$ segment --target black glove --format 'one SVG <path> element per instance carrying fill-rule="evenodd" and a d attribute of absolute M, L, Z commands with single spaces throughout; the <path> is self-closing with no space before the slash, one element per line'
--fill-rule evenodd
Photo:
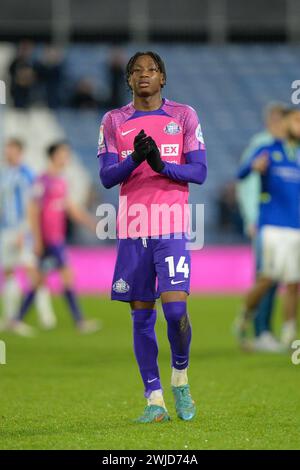
<path fill-rule="evenodd" d="M 165 164 L 161 158 L 159 149 L 158 148 L 155 141 L 150 137 L 150 151 L 147 156 L 147 161 L 150 166 L 152 170 L 158 173 L 162 173 L 161 172 L 165 166 Z"/>
<path fill-rule="evenodd" d="M 135 136 L 134 143 L 134 150 L 132 154 L 131 154 L 133 161 L 137 164 L 141 164 L 146 158 L 150 150 L 150 140 L 151 138 L 146 136 L 146 135 L 143 129 Z"/>

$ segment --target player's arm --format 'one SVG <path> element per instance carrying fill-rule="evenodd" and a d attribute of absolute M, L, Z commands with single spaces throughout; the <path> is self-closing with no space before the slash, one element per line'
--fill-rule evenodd
<path fill-rule="evenodd" d="M 125 181 L 136 168 L 145 160 L 148 149 L 148 139 L 142 130 L 136 137 L 135 136 L 133 153 L 127 156 L 124 160 L 120 161 L 119 160 L 117 147 L 115 139 L 115 130 L 114 130 L 110 113 L 107 113 L 104 117 L 101 125 L 98 146 L 98 153 L 100 168 L 99 176 L 104 187 L 108 189 L 117 185 Z"/>
<path fill-rule="evenodd" d="M 30 224 L 29 215 L 29 211 L 28 207 L 32 193 L 32 189 L 34 185 L 35 180 L 35 176 L 32 170 L 28 166 L 23 165 L 21 169 L 24 183 L 21 193 L 25 209 L 23 219 L 21 217 L 17 228 L 18 232 L 17 243 L 18 248 L 22 247 L 24 242 L 25 234 L 27 231 Z"/>
<path fill-rule="evenodd" d="M 187 110 L 184 127 L 183 144 L 183 150 L 186 163 L 181 165 L 173 163 L 162 161 L 159 151 L 155 142 L 152 141 L 153 150 L 147 160 L 152 169 L 157 172 L 175 181 L 201 184 L 205 181 L 207 174 L 206 152 L 200 124 L 196 113 L 190 106 Z"/>
<path fill-rule="evenodd" d="M 259 175 L 253 172 L 245 179 L 239 181 L 237 185 L 237 197 L 240 210 L 244 222 L 245 232 L 251 239 L 255 235 L 256 231 L 256 227 L 258 218 L 259 208 L 259 198 L 261 190 L 261 183 Z"/>
<path fill-rule="evenodd" d="M 254 171 L 260 174 L 265 174 L 269 167 L 270 162 L 269 149 L 265 147 L 263 147 L 254 152 L 251 158 L 242 165 L 238 171 L 237 176 L 238 179 L 243 179 L 247 177 L 252 171 Z"/>
<path fill-rule="evenodd" d="M 72 201 L 68 200 L 67 203 L 66 209 L 69 216 L 73 221 L 85 226 L 92 232 L 95 232 L 97 223 L 95 218 L 88 212 L 83 208 Z"/>
<path fill-rule="evenodd" d="M 245 234 L 252 239 L 256 232 L 257 221 L 258 219 L 259 198 L 261 190 L 261 183 L 259 175 L 252 171 L 249 176 L 239 181 L 237 185 L 237 197 L 240 210 L 244 223 Z M 257 145 L 253 145 L 252 140 L 245 149 L 240 159 L 241 165 L 250 160 L 257 148 Z"/>
<path fill-rule="evenodd" d="M 43 245 L 40 224 L 40 207 L 38 201 L 35 199 L 29 199 L 27 207 L 28 219 L 31 232 L 33 237 L 34 247 L 34 251 L 38 256 L 42 254 L 43 250 Z"/>

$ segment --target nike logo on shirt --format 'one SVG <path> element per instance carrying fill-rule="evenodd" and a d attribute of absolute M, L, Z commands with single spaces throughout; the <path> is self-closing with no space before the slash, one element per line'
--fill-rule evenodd
<path fill-rule="evenodd" d="M 124 136 L 125 136 L 130 133 L 136 130 L 135 128 L 124 132 L 122 130 L 121 135 Z"/>
<path fill-rule="evenodd" d="M 184 280 L 177 281 L 173 280 L 171 280 L 171 284 L 173 285 L 185 282 Z"/>

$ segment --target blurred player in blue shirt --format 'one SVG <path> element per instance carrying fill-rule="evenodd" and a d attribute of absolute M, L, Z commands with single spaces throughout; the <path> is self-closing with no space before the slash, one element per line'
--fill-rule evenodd
<path fill-rule="evenodd" d="M 0 262 L 4 277 L 2 293 L 3 307 L 3 317 L 1 323 L 2 329 L 7 328 L 17 311 L 20 298 L 20 288 L 15 276 L 16 267 L 24 267 L 29 275 L 36 261 L 33 251 L 27 217 L 27 205 L 30 197 L 34 176 L 30 168 L 23 163 L 23 142 L 13 137 L 6 142 L 4 149 L 4 160 L 1 164 L 0 171 Z M 40 321 L 43 327 L 48 328 L 55 326 L 55 318 L 50 302 L 49 293 L 46 288 L 40 288 L 36 303 Z M 30 326 L 20 325 L 19 333 L 26 335 L 31 333 Z"/>
<path fill-rule="evenodd" d="M 260 175 L 255 172 L 251 172 L 248 176 L 239 182 L 238 187 L 238 199 L 241 212 L 244 221 L 245 233 L 253 243 L 253 247 L 255 252 L 256 271 L 259 272 L 262 257 L 260 238 L 257 234 L 257 226 L 259 210 L 259 203 L 261 186 Z M 264 114 L 266 129 L 254 135 L 242 155 L 241 160 L 241 166 L 249 161 L 257 150 L 264 146 L 272 145 L 276 140 L 285 138 L 284 113 L 288 107 L 280 103 L 273 103 L 267 107 Z M 277 287 L 277 283 L 274 283 L 264 297 L 258 306 L 256 315 L 254 321 L 255 335 L 255 339 L 253 343 L 253 349 L 261 351 L 279 352 L 283 349 L 280 344 L 274 337 L 271 330 L 271 320 Z"/>
<path fill-rule="evenodd" d="M 300 280 L 300 110 L 292 109 L 285 112 L 284 120 L 287 136 L 285 140 L 278 140 L 257 150 L 245 164 L 240 167 L 239 178 L 245 178 L 252 172 L 256 172 L 261 175 L 261 198 L 258 223 L 262 248 L 262 256 L 260 269 L 256 284 L 246 297 L 244 309 L 239 324 L 239 333 L 242 344 L 246 344 L 245 336 L 248 320 L 253 317 L 255 311 L 263 297 L 270 288 L 274 282 L 281 282 L 287 287 L 284 302 L 284 322 L 281 340 L 287 348 L 296 336 L 296 320 L 298 301 L 298 288 Z"/>

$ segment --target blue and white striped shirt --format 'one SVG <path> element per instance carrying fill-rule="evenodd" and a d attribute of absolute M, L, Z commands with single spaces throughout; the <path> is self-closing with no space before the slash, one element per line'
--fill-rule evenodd
<path fill-rule="evenodd" d="M 26 165 L 13 166 L 5 165 L 0 168 L 0 228 L 1 230 L 9 228 L 10 229 L 20 227 L 26 220 L 26 209 L 31 190 L 31 187 L 34 180 L 34 175 L 30 168 Z"/>

